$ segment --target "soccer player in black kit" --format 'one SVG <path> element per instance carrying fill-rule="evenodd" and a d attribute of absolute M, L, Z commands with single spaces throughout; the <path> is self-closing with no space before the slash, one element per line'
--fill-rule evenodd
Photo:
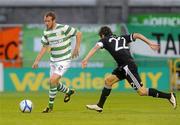
<path fill-rule="evenodd" d="M 152 43 L 151 41 L 141 34 L 137 33 L 135 33 L 128 35 L 117 36 L 113 34 L 110 28 L 106 26 L 102 27 L 99 32 L 99 35 L 101 38 L 97 43 L 94 48 L 92 48 L 88 54 L 84 59 L 82 62 L 82 68 L 86 67 L 89 60 L 95 53 L 98 50 L 103 48 L 107 50 L 110 53 L 117 63 L 117 68 L 115 68 L 111 75 L 107 76 L 105 79 L 105 84 L 103 89 L 98 103 L 96 104 L 90 105 L 86 105 L 87 108 L 93 110 L 100 112 L 102 112 L 103 108 L 104 105 L 107 98 L 110 94 L 111 92 L 111 88 L 113 84 L 119 81 L 126 79 L 129 83 L 137 92 L 140 96 L 150 96 L 158 98 L 164 98 L 168 100 L 172 105 L 174 109 L 175 109 L 177 105 L 176 98 L 175 94 L 171 92 L 172 93 L 165 93 L 157 90 L 153 88 L 147 88 L 143 87 L 140 76 L 139 76 L 137 67 L 131 55 L 129 48 L 129 43 L 134 41 L 137 39 L 139 39 L 143 41 L 148 45 L 154 50 L 158 50 L 159 49 L 159 45 L 155 43 Z"/>

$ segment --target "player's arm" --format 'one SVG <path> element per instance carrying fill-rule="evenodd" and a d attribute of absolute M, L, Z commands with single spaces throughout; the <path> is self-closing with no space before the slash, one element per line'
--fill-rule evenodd
<path fill-rule="evenodd" d="M 43 46 L 37 56 L 32 66 L 32 68 L 38 68 L 38 64 L 41 59 L 48 49 L 48 46 Z"/>
<path fill-rule="evenodd" d="M 97 43 L 94 48 L 91 49 L 87 55 L 82 61 L 82 68 L 85 68 L 86 67 L 89 60 L 96 52 L 98 50 L 101 48 Z"/>
<path fill-rule="evenodd" d="M 76 43 L 74 49 L 72 53 L 72 58 L 77 58 L 75 57 L 79 56 L 80 45 L 82 34 L 82 33 L 73 27 L 72 27 L 68 25 L 63 26 L 65 27 L 64 30 L 65 35 L 69 37 L 77 36 L 76 37 Z"/>
<path fill-rule="evenodd" d="M 160 46 L 158 45 L 160 44 L 154 43 L 147 38 L 143 35 L 139 33 L 134 33 L 133 36 L 134 39 L 139 39 L 143 41 L 148 45 L 154 50 L 159 50 Z"/>
<path fill-rule="evenodd" d="M 75 58 L 79 56 L 80 45 L 82 36 L 82 33 L 78 31 L 76 34 L 76 42 L 75 47 L 72 54 L 72 58 Z"/>

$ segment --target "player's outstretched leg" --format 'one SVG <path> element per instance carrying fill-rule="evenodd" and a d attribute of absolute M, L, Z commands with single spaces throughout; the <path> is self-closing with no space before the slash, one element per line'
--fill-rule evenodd
<path fill-rule="evenodd" d="M 164 98 L 169 100 L 169 101 L 172 105 L 175 110 L 177 106 L 177 104 L 176 97 L 174 93 L 170 92 L 172 93 L 167 93 L 159 91 L 153 88 L 149 88 L 149 92 L 148 95 L 151 96 L 158 98 Z"/>
<path fill-rule="evenodd" d="M 64 102 L 66 102 L 70 101 L 70 97 L 75 93 L 75 90 L 74 89 L 70 89 L 65 86 L 64 84 L 60 83 L 59 83 L 57 87 L 57 90 L 61 92 L 65 93 L 64 100 Z"/>
<path fill-rule="evenodd" d="M 102 112 L 103 111 L 103 107 L 107 98 L 110 94 L 111 92 L 111 88 L 108 88 L 104 87 L 102 91 L 101 96 L 98 103 L 96 104 L 90 105 L 86 105 L 87 108 L 91 110 L 94 110 L 98 112 Z"/>

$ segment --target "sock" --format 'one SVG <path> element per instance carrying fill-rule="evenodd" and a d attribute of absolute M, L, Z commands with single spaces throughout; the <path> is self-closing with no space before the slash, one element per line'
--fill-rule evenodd
<path fill-rule="evenodd" d="M 49 108 L 53 108 L 54 100 L 56 96 L 57 91 L 57 87 L 55 86 L 50 85 L 49 96 Z"/>
<path fill-rule="evenodd" d="M 97 105 L 102 108 L 103 108 L 105 102 L 107 98 L 110 94 L 111 90 L 111 88 L 108 88 L 104 87 L 102 91 L 101 96 Z"/>
<path fill-rule="evenodd" d="M 63 84 L 59 82 L 58 86 L 57 87 L 57 91 L 63 92 L 64 93 L 68 93 L 70 89 L 68 88 Z"/>
<path fill-rule="evenodd" d="M 171 98 L 171 94 L 169 93 L 165 93 L 157 90 L 153 88 L 149 88 L 148 96 L 152 96 L 158 98 L 163 98 L 170 99 Z"/>

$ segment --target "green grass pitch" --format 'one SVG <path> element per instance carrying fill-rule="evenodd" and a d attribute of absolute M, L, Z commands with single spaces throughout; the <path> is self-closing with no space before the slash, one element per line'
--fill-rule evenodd
<path fill-rule="evenodd" d="M 180 109 L 179 105 L 175 111 L 173 109 L 168 101 L 164 99 L 154 99 L 151 97 L 139 97 L 136 93 L 132 92 L 117 92 L 113 91 L 109 97 L 105 105 L 103 112 L 99 113 L 94 111 L 88 110 L 85 107 L 86 104 L 91 104 L 96 103 L 99 98 L 101 91 L 96 92 L 77 92 L 72 98 L 70 102 L 66 103 L 63 102 L 63 94 L 58 92 L 57 98 L 56 96 L 54 111 L 51 113 L 46 114 L 40 113 L 47 104 L 48 98 L 48 93 L 46 92 L 14 93 L 0 93 L 0 125 L 121 125 L 171 125 L 176 125 L 180 124 Z M 24 99 L 29 99 L 33 101 L 34 107 L 33 111 L 30 113 L 21 113 L 19 110 L 19 102 Z M 180 102 L 180 92 L 177 92 L 177 101 Z"/>

